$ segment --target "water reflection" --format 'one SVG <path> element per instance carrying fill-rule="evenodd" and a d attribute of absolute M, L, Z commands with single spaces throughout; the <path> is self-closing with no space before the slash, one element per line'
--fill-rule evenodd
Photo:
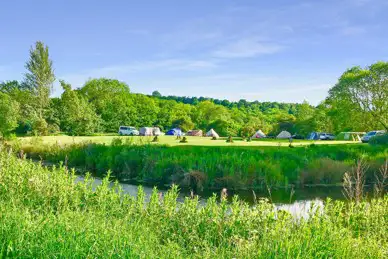
<path fill-rule="evenodd" d="M 333 188 L 323 187 L 319 188 L 313 188 L 297 189 L 290 199 L 291 190 L 280 189 L 271 191 L 271 198 L 269 198 L 268 192 L 255 192 L 249 191 L 229 192 L 228 198 L 232 199 L 233 195 L 238 195 L 243 200 L 253 205 L 255 199 L 266 198 L 271 200 L 277 211 L 282 210 L 288 211 L 289 213 L 297 218 L 307 218 L 310 210 L 323 209 L 323 200 L 329 197 L 333 199 L 343 199 L 341 188 L 337 187 Z M 121 186 L 124 193 L 133 196 L 137 196 L 139 186 L 131 184 L 120 183 Z M 212 192 L 207 192 L 200 195 L 199 203 L 204 205 L 206 204 L 206 199 L 212 195 Z M 143 189 L 146 195 L 146 200 L 148 200 L 154 189 L 150 187 L 144 186 Z M 180 192 L 178 199 L 179 202 L 183 202 L 185 198 L 189 196 L 190 193 Z M 92 184 L 93 190 L 102 183 L 102 180 L 98 178 L 94 178 L 94 182 Z M 77 176 L 76 182 L 85 180 L 83 176 Z M 160 190 L 158 191 L 164 194 L 167 190 Z"/>

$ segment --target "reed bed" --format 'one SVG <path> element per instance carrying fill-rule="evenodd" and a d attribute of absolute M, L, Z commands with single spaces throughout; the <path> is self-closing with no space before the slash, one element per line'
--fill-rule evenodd
<path fill-rule="evenodd" d="M 64 146 L 56 145 L 33 144 L 16 147 L 14 149 L 32 158 L 57 163 L 62 162 L 71 167 L 76 167 L 84 171 L 91 171 L 95 176 L 103 177 L 109 169 L 112 176 L 120 181 L 132 180 L 143 183 L 166 185 L 174 183 L 184 187 L 195 189 L 220 189 L 225 187 L 231 189 L 252 189 L 259 188 L 297 186 L 309 184 L 341 185 L 344 174 L 361 158 L 369 165 L 366 174 L 366 184 L 373 184 L 375 180 L 375 174 L 388 158 L 388 148 L 384 146 L 354 145 L 314 145 L 293 148 L 283 147 L 240 147 L 236 146 L 224 147 L 179 146 L 173 147 L 158 145 L 136 145 L 132 143 L 123 143 L 121 139 L 115 139 L 110 145 L 91 143 L 72 144 Z"/>

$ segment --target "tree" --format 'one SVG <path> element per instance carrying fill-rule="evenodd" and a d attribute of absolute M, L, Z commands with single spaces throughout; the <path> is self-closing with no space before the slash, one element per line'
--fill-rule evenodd
<path fill-rule="evenodd" d="M 89 104 L 85 97 L 76 92 L 72 90 L 70 85 L 64 81 L 60 79 L 60 83 L 64 91 L 61 96 L 62 118 L 62 128 L 67 132 L 72 135 L 89 135 L 99 130 L 100 119 L 95 112 L 95 111 L 91 104 Z"/>
<path fill-rule="evenodd" d="M 161 93 L 158 91 L 153 91 L 152 94 L 153 97 L 157 97 L 158 98 L 162 97 Z"/>
<path fill-rule="evenodd" d="M 10 132 L 16 128 L 18 124 L 17 124 L 19 113 L 19 104 L 15 101 L 8 95 L 1 92 L 0 93 L 0 136 L 4 137 L 5 136 L 9 135 Z"/>
<path fill-rule="evenodd" d="M 80 89 L 80 93 L 95 107 L 97 113 L 103 121 L 103 127 L 106 132 L 116 132 L 120 125 L 130 125 L 134 126 L 136 113 L 133 102 L 133 94 L 131 96 L 129 87 L 126 83 L 111 79 L 100 78 L 98 79 L 93 79 L 86 82 L 84 86 Z"/>
<path fill-rule="evenodd" d="M 340 78 L 337 83 L 329 92 L 329 98 L 332 103 L 338 103 L 349 106 L 365 115 L 369 115 L 388 131 L 388 62 L 378 62 L 366 68 L 354 67 L 346 71 Z"/>
<path fill-rule="evenodd" d="M 173 120 L 172 126 L 175 128 L 179 128 L 183 131 L 186 131 L 190 130 L 194 128 L 194 123 L 192 122 L 190 117 L 185 117 L 178 119 L 174 121 Z"/>
<path fill-rule="evenodd" d="M 30 58 L 25 67 L 29 72 L 25 74 L 25 81 L 36 97 L 36 104 L 37 112 L 40 118 L 43 118 L 43 113 L 49 104 L 49 99 L 55 79 L 54 70 L 53 72 L 52 62 L 49 57 L 49 50 L 47 46 L 45 46 L 43 42 L 37 41 L 35 47 L 31 47 L 30 52 Z"/>

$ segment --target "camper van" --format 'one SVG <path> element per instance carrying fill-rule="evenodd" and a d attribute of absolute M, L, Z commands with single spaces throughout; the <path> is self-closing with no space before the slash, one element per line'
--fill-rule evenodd
<path fill-rule="evenodd" d="M 121 135 L 126 135 L 135 136 L 139 135 L 139 131 L 134 127 L 125 126 L 121 126 L 120 125 L 118 134 Z"/>

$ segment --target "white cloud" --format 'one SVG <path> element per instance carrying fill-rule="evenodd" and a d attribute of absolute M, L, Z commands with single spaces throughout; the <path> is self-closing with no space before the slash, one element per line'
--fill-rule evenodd
<path fill-rule="evenodd" d="M 262 41 L 258 39 L 252 38 L 248 38 L 244 39 L 241 39 L 235 42 L 222 47 L 212 53 L 215 57 L 224 58 L 247 58 L 256 57 L 261 55 L 270 54 L 276 53 L 284 49 L 284 46 L 274 43 Z"/>

